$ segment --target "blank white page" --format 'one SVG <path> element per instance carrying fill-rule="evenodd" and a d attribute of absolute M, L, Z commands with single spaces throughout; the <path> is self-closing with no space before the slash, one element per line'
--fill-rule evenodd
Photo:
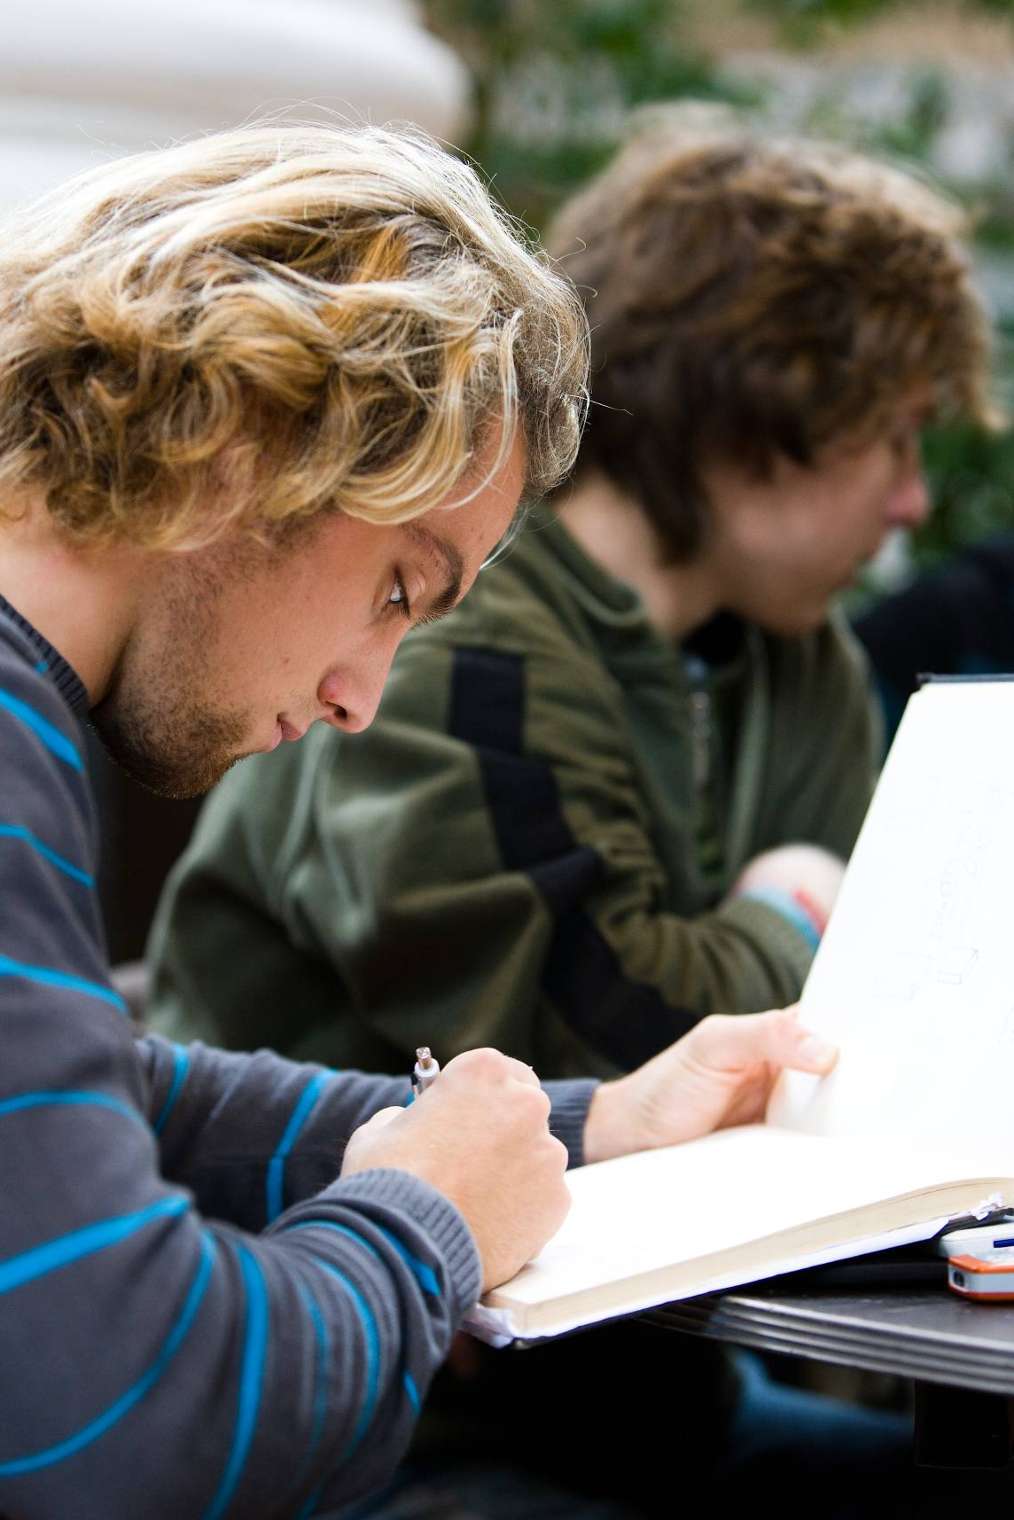
<path fill-rule="evenodd" d="M 826 1135 L 893 1134 L 937 1144 L 987 1142 L 995 1170 L 1014 1172 L 1014 682 L 929 683 L 910 700 L 855 849 L 837 904 L 805 989 L 800 1017 L 842 1049 L 837 1069 L 824 1081 L 794 1074 L 782 1077 L 768 1110 L 769 1122 Z"/>
<path fill-rule="evenodd" d="M 880 1141 L 831 1141 L 761 1124 L 724 1130 L 684 1145 L 632 1155 L 567 1174 L 574 1204 L 562 1227 L 540 1254 L 500 1292 L 495 1291 L 484 1301 L 495 1306 L 505 1296 L 515 1303 L 533 1303 L 623 1280 L 677 1263 L 697 1259 L 883 1200 L 915 1193 L 955 1180 L 987 1176 L 976 1157 L 942 1157 L 903 1146 L 886 1153 Z M 941 1211 L 934 1207 L 924 1211 L 926 1219 Z"/>

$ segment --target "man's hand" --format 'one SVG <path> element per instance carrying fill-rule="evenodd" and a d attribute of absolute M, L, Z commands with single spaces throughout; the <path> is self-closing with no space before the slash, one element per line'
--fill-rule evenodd
<path fill-rule="evenodd" d="M 706 1017 L 684 1037 L 630 1075 L 601 1085 L 594 1094 L 585 1129 L 585 1158 L 590 1162 L 697 1138 L 717 1129 L 762 1119 L 775 1079 L 783 1067 L 823 1075 L 833 1067 L 838 1052 L 798 1025 L 793 1008 L 750 1015 Z"/>
<path fill-rule="evenodd" d="M 531 1068 L 492 1049 L 475 1049 L 450 1060 L 436 1081 L 408 1109 L 384 1109 L 353 1134 L 345 1152 L 341 1176 L 373 1168 L 398 1168 L 428 1181 L 455 1204 L 469 1225 L 481 1256 L 484 1292 L 508 1279 L 539 1251 L 564 1221 L 571 1200 L 563 1177 L 568 1162 L 565 1147 L 548 1132 L 549 1101 Z"/>

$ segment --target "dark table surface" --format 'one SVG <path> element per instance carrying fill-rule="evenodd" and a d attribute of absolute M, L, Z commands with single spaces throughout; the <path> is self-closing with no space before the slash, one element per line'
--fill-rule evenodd
<path fill-rule="evenodd" d="M 1014 1396 L 1014 1304 L 978 1304 L 962 1300 L 942 1284 L 880 1288 L 786 1288 L 784 1282 L 773 1280 L 729 1293 L 704 1296 L 670 1305 L 649 1316 L 656 1324 L 741 1345 L 962 1388 Z"/>

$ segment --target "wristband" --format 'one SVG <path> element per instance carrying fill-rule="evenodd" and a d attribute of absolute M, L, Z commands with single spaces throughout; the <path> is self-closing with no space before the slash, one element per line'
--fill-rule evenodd
<path fill-rule="evenodd" d="M 790 894 L 793 900 L 800 906 L 810 919 L 816 930 L 818 937 L 822 938 L 827 928 L 829 916 L 806 890 L 802 888 L 797 888 Z"/>
<path fill-rule="evenodd" d="M 778 912 L 800 932 L 814 951 L 818 948 L 827 923 L 827 918 L 808 894 L 801 890 L 791 891 L 773 887 L 755 887 L 738 895 L 742 898 L 764 902 Z"/>

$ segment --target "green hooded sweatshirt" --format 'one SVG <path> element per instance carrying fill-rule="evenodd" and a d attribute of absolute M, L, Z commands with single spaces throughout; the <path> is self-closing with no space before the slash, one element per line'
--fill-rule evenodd
<path fill-rule="evenodd" d="M 655 631 L 637 594 L 594 564 L 550 513 L 539 510 L 507 560 L 481 576 L 462 607 L 444 621 L 409 634 L 397 656 L 377 720 L 364 734 L 344 735 L 319 725 L 302 743 L 241 763 L 214 791 L 164 896 L 152 935 L 153 1025 L 166 1033 L 242 1049 L 267 1044 L 301 1059 L 398 1070 L 421 1043 L 444 1059 L 476 1044 L 492 1044 L 534 1065 L 542 1077 L 608 1074 L 635 1066 L 711 1011 L 746 1011 L 790 1003 L 799 993 L 813 953 L 813 935 L 779 902 L 727 895 L 744 863 L 762 850 L 802 840 L 848 855 L 871 795 L 878 736 L 864 665 L 852 639 L 836 620 L 809 635 L 782 639 L 723 615 L 682 646 Z"/>

